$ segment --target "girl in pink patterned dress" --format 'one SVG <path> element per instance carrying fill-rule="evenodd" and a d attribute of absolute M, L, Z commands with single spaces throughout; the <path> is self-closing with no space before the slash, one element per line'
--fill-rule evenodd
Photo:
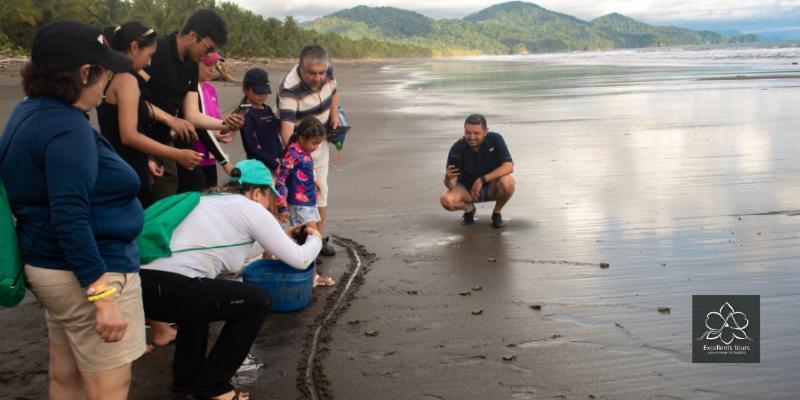
<path fill-rule="evenodd" d="M 320 217 L 317 207 L 317 187 L 314 177 L 314 167 L 311 155 L 326 139 L 326 131 L 321 122 L 314 117 L 308 117 L 303 119 L 292 136 L 277 173 L 279 182 L 278 189 L 281 195 L 277 205 L 283 220 L 288 215 L 289 224 L 293 226 L 306 224 L 316 230 Z M 317 274 L 314 280 L 314 286 L 323 285 L 328 287 L 336 282 L 330 277 L 323 277 Z"/>

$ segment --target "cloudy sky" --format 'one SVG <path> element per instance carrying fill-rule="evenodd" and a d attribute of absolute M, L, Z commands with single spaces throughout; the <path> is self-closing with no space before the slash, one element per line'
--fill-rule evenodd
<path fill-rule="evenodd" d="M 589 0 L 538 0 L 533 2 L 548 9 L 572 15 L 585 20 L 589 20 L 613 12 L 618 12 L 657 25 L 671 24 L 693 28 L 726 29 L 740 28 L 744 31 L 800 29 L 800 0 L 607 0 L 603 1 Z M 313 19 L 335 11 L 357 5 L 380 6 L 389 6 L 416 11 L 433 18 L 460 18 L 491 5 L 503 2 L 496 0 L 397 0 L 391 1 L 367 0 L 223 0 L 231 1 L 262 15 L 282 18 L 290 14 L 300 21 Z"/>

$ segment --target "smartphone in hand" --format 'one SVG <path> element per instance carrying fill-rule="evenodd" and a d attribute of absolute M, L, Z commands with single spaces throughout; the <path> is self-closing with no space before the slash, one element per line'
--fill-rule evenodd
<path fill-rule="evenodd" d="M 253 107 L 253 105 L 248 103 L 242 103 L 244 104 L 240 104 L 234 109 L 233 113 L 241 113 L 243 114 Z"/>
<path fill-rule="evenodd" d="M 461 156 L 457 154 L 453 155 L 451 155 L 448 160 L 448 165 L 460 170 L 461 166 Z"/>

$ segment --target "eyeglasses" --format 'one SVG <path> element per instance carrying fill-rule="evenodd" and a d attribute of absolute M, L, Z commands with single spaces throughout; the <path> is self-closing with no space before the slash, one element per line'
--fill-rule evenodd
<path fill-rule="evenodd" d="M 206 53 L 204 54 L 210 54 L 216 51 L 216 49 L 214 46 L 210 46 L 205 42 L 205 38 L 203 38 L 199 41 L 205 46 L 206 50 Z"/>

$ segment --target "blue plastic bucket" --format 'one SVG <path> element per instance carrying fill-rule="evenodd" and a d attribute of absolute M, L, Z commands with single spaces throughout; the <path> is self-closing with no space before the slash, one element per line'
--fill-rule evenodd
<path fill-rule="evenodd" d="M 247 266 L 243 273 L 243 282 L 265 288 L 271 297 L 271 310 L 278 312 L 289 312 L 303 309 L 311 302 L 313 281 L 315 273 L 315 265 L 313 261 L 306 270 L 297 270 L 278 260 L 261 259 Z"/>

